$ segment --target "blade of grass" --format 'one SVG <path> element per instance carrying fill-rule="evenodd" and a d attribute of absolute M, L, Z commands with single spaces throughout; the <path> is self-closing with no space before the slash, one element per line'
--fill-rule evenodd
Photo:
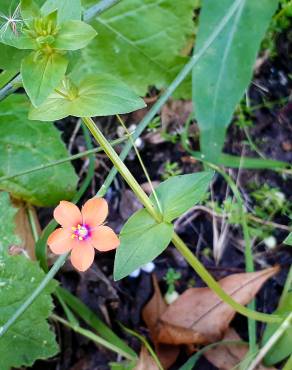
<path fill-rule="evenodd" d="M 56 321 L 61 323 L 65 326 L 71 329 L 77 333 L 82 335 L 87 338 L 93 341 L 97 344 L 102 346 L 126 358 L 130 360 L 134 360 L 138 357 L 130 355 L 126 352 L 122 350 L 122 349 L 107 341 L 101 337 L 86 329 L 81 328 L 79 325 L 74 325 L 60 317 L 56 315 L 51 315 L 51 318 Z"/>
<path fill-rule="evenodd" d="M 89 308 L 79 299 L 73 295 L 65 289 L 61 287 L 57 287 L 57 291 L 60 295 L 66 304 L 81 318 L 90 326 L 96 330 L 98 334 L 108 341 L 112 343 L 117 347 L 121 348 L 125 352 L 132 356 L 136 356 L 136 353 L 121 339 Z"/>

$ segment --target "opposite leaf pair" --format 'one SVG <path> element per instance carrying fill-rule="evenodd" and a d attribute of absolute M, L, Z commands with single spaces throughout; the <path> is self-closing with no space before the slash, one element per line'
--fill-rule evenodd
<path fill-rule="evenodd" d="M 33 50 L 30 54 L 24 57 L 21 64 L 21 74 L 24 87 L 34 106 L 40 105 L 59 84 L 66 72 L 69 61 L 66 55 L 68 51 L 74 51 L 84 48 L 96 35 L 96 31 L 89 25 L 79 20 L 69 20 L 59 23 L 58 20 L 58 11 L 56 10 L 48 14 L 31 0 L 22 0 L 20 4 L 20 12 L 19 19 L 14 24 L 12 21 L 12 27 L 8 27 L 1 34 L 0 42 L 9 45 L 18 49 L 29 50 Z"/>

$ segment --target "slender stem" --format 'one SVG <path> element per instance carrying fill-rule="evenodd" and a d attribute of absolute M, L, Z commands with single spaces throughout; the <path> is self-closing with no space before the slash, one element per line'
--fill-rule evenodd
<path fill-rule="evenodd" d="M 83 20 L 86 22 L 89 22 L 95 18 L 102 13 L 121 1 L 122 0 L 102 0 L 97 3 L 91 7 L 84 12 Z"/>
<path fill-rule="evenodd" d="M 243 315 L 254 320 L 265 322 L 279 322 L 283 319 L 279 316 L 275 315 L 270 315 L 251 310 L 243 306 L 239 303 L 234 300 L 230 295 L 225 292 L 214 278 L 210 274 L 205 268 L 199 260 L 194 255 L 177 234 L 174 234 L 172 241 L 173 243 L 179 251 L 196 272 L 207 285 L 211 289 L 226 303 L 230 305 L 234 310 Z"/>
<path fill-rule="evenodd" d="M 10 175 L 0 177 L 0 183 L 11 179 L 14 178 L 32 173 L 52 167 L 59 165 L 87 156 L 91 154 L 102 152 L 104 150 L 103 149 L 99 147 L 90 150 L 84 151 L 74 155 L 49 163 L 40 165 L 20 172 Z M 114 146 L 126 141 L 129 137 L 124 137 L 119 139 L 111 141 L 111 145 Z"/>
<path fill-rule="evenodd" d="M 37 226 L 35 220 L 35 215 L 32 208 L 29 206 L 27 209 L 27 213 L 29 221 L 31 228 L 32 233 L 34 241 L 35 242 L 37 242 L 39 236 L 38 233 Z"/>
<path fill-rule="evenodd" d="M 217 171 L 225 180 L 231 189 L 237 201 L 240 206 L 240 222 L 242 227 L 245 244 L 245 263 L 247 272 L 254 272 L 254 264 L 253 260 L 252 247 L 245 211 L 244 202 L 241 196 L 241 194 L 236 184 L 231 177 L 226 174 L 224 170 L 212 164 L 207 164 L 207 165 Z M 256 342 L 256 322 L 250 318 L 248 318 L 248 327 L 249 337 L 250 353 L 256 353 L 257 349 Z M 255 311 L 256 306 L 254 298 L 248 306 L 251 310 Z"/>
<path fill-rule="evenodd" d="M 141 156 L 133 138 L 130 135 L 130 133 L 127 128 L 120 115 L 117 115 L 117 117 L 119 121 L 126 133 L 130 138 L 131 143 L 134 148 L 136 154 L 143 171 L 151 190 L 152 194 L 153 194 L 160 213 L 162 213 L 162 209 L 158 198 L 155 190 L 152 183 L 151 179 L 147 170 L 145 166 Z"/>
<path fill-rule="evenodd" d="M 155 352 L 152 348 L 148 341 L 143 336 L 128 328 L 121 324 L 120 324 L 123 329 L 128 333 L 138 338 L 144 345 L 154 360 L 159 369 L 160 370 L 164 370 L 159 359 L 159 358 Z"/>
<path fill-rule="evenodd" d="M 277 342 L 282 336 L 285 332 L 287 330 L 291 328 L 292 322 L 292 312 L 291 312 L 274 333 L 258 353 L 258 354 L 254 360 L 247 369 L 248 370 L 254 370 L 260 363 L 265 356 L 270 350 Z"/>
<path fill-rule="evenodd" d="M 52 319 L 61 323 L 65 326 L 71 329 L 77 333 L 82 335 L 87 338 L 93 341 L 99 345 L 101 345 L 106 348 L 130 360 L 136 360 L 136 358 L 120 348 L 111 343 L 94 333 L 86 329 L 81 328 L 79 325 L 76 325 L 72 324 L 64 319 L 54 314 L 50 316 Z"/>
<path fill-rule="evenodd" d="M 172 241 L 173 243 L 180 252 L 197 273 L 214 292 L 224 301 L 232 307 L 238 312 L 252 319 L 267 322 L 281 322 L 281 317 L 274 315 L 268 315 L 251 310 L 241 305 L 225 292 L 209 273 L 201 263 L 193 254 L 178 235 L 175 232 Z M 162 218 L 158 211 L 154 208 L 152 203 L 141 187 L 106 139 L 102 133 L 91 118 L 82 118 L 84 122 L 98 143 L 102 148 L 117 169 L 131 188 L 137 197 L 142 203 L 146 209 L 157 222 L 161 222 Z"/>
<path fill-rule="evenodd" d="M 0 90 L 0 101 L 4 100 L 5 98 L 14 92 L 20 87 L 22 82 L 20 74 L 19 74 L 10 82 Z"/>
<path fill-rule="evenodd" d="M 127 182 L 140 201 L 145 207 L 151 216 L 158 222 L 162 222 L 162 216 L 155 209 L 152 203 L 137 181 L 133 176 L 115 151 L 104 136 L 95 123 L 90 117 L 83 117 L 83 121 L 97 142 L 103 149 L 114 165 L 118 170 L 122 176 Z"/>
<path fill-rule="evenodd" d="M 50 270 L 45 276 L 38 287 L 37 287 L 24 303 L 17 309 L 8 321 L 1 327 L 0 328 L 0 338 L 4 335 L 11 325 L 13 325 L 16 320 L 20 317 L 33 302 L 42 292 L 55 275 L 63 265 L 65 262 L 69 254 L 67 253 L 68 254 L 61 255 L 54 264 Z"/>

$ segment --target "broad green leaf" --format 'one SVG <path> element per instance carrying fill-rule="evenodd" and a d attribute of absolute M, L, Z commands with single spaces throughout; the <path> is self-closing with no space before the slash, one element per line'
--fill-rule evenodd
<path fill-rule="evenodd" d="M 208 160 L 218 164 L 218 158 L 223 146 L 227 127 L 231 121 L 233 113 L 251 79 L 253 66 L 263 37 L 278 4 L 278 0 L 242 0 L 238 9 L 220 34 L 193 70 L 193 95 L 194 109 L 201 133 L 200 138 L 201 150 Z M 232 5 L 235 0 L 202 0 L 202 11 L 200 15 L 199 28 L 196 44 L 196 53 L 200 50 L 214 29 Z"/>
<path fill-rule="evenodd" d="M 52 46 L 57 49 L 64 50 L 76 50 L 81 49 L 88 45 L 88 44 L 97 34 L 95 30 L 89 25 L 81 21 L 73 20 L 64 23 L 60 25 L 60 29 L 56 37 L 56 39 Z"/>
<path fill-rule="evenodd" d="M 115 280 L 121 279 L 129 274 L 138 268 L 151 261 L 164 251 L 170 242 L 173 235 L 173 225 L 165 222 L 160 223 L 156 223 L 146 210 L 142 209 L 131 216 L 122 229 L 120 235 L 120 239 L 121 243 L 117 250 L 115 259 L 114 270 L 114 276 Z"/>
<path fill-rule="evenodd" d="M 60 138 L 60 134 L 53 125 L 46 123 L 35 121 L 29 121 L 27 118 L 29 104 L 25 95 L 15 95 L 15 93 L 0 103 L 0 176 L 8 176 L 38 166 L 56 161 L 63 157 L 67 157 L 68 154 Z M 43 206 L 53 206 L 63 199 L 71 200 L 74 195 L 78 179 L 71 164 L 67 163 L 5 181 L 0 181 L 0 189 L 8 191 L 12 193 L 14 197 L 22 199 L 36 205 Z"/>
<path fill-rule="evenodd" d="M 181 215 L 203 199 L 206 194 L 209 184 L 213 176 L 213 172 L 200 172 L 198 173 L 176 176 L 174 176 L 161 183 L 155 190 L 161 206 L 163 215 L 165 222 L 170 222 Z M 151 199 L 155 205 L 155 199 L 152 194 Z"/>
<path fill-rule="evenodd" d="M 0 339 L 0 348 L 1 370 L 9 370 L 13 367 L 18 368 L 22 366 L 31 366 L 38 359 L 45 359 L 54 356 L 58 351 L 58 346 L 56 342 L 54 333 L 51 330 L 47 320 L 52 311 L 53 307 L 52 300 L 50 294 L 55 288 L 56 284 L 52 282 L 49 285 L 25 312 Z M 33 262 L 23 256 L 7 256 L 0 259 L 0 327 L 7 322 L 7 321 L 40 283 L 45 274 L 36 262 Z"/>
<path fill-rule="evenodd" d="M 284 333 L 267 354 L 264 359 L 264 365 L 270 366 L 275 364 L 283 360 L 291 354 L 292 354 L 292 345 L 291 347 L 292 339 L 292 325 L 286 329 Z M 292 310 L 292 292 L 290 291 L 283 300 L 280 307 L 273 313 L 280 316 L 287 316 Z M 267 324 L 263 337 L 263 341 L 262 345 L 264 345 L 270 338 L 279 327 L 282 324 L 280 323 L 276 324 Z"/>
<path fill-rule="evenodd" d="M 87 73 L 106 73 L 114 75 L 133 88 L 138 95 L 145 96 L 149 86 L 154 85 L 159 88 L 165 88 L 170 84 L 180 69 L 188 60 L 188 55 L 192 45 L 193 34 L 195 29 L 193 19 L 194 0 L 123 0 L 99 16 L 91 23 L 99 35 L 82 52 L 83 56 L 79 64 L 79 68 L 75 73 L 80 75 Z M 190 90 L 181 92 L 183 96 L 190 95 Z"/>
<path fill-rule="evenodd" d="M 102 75 L 96 76 L 92 75 L 84 78 L 77 87 L 67 86 L 69 84 L 64 84 L 57 89 L 61 94 L 57 92 L 52 93 L 44 103 L 37 108 L 32 107 L 30 111 L 29 118 L 35 120 L 56 120 L 61 119 L 70 115 L 78 117 L 91 116 L 103 116 L 126 113 L 145 107 L 144 101 L 140 98 L 131 90 L 126 85 L 110 75 Z"/>
<path fill-rule="evenodd" d="M 291 232 L 284 241 L 284 243 L 290 246 L 292 246 L 292 232 Z"/>
<path fill-rule="evenodd" d="M 64 56 L 58 53 L 54 53 L 50 55 L 40 54 L 34 51 L 23 60 L 21 66 L 21 74 L 24 87 L 33 105 L 37 106 L 41 104 L 58 85 L 64 76 L 65 74 L 68 62 Z"/>
<path fill-rule="evenodd" d="M 0 68 L 2 69 L 11 70 L 15 70 L 19 71 L 22 59 L 26 56 L 27 56 L 29 52 L 24 50 L 20 50 L 11 46 L 0 43 L 0 52 L 1 56 L 0 61 Z"/>
<path fill-rule="evenodd" d="M 14 244 L 19 244 L 19 237 L 15 236 L 15 231 L 14 218 L 17 212 L 17 209 L 11 205 L 9 194 L 5 192 L 0 192 L 0 203 L 1 215 L 0 220 L 1 218 L 0 227 L 0 258 L 3 258 L 4 255 L 7 254 L 7 248 Z M 0 287 L 1 289 L 1 282 Z M 0 269 L 1 271 L 1 266 Z"/>
<path fill-rule="evenodd" d="M 80 20 L 81 18 L 81 1 L 79 0 L 47 0 L 44 4 L 42 8 L 42 12 L 45 14 L 48 14 L 57 9 L 58 11 L 58 23 L 61 23 L 68 20 Z"/>

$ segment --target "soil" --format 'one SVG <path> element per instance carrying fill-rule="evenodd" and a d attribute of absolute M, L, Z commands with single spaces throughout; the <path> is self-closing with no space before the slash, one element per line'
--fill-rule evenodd
<path fill-rule="evenodd" d="M 264 155 L 268 158 L 291 162 L 292 158 L 292 103 L 288 101 L 292 88 L 291 35 L 287 31 L 278 37 L 276 44 L 276 57 L 266 58 L 258 69 L 248 91 L 252 112 L 249 118 L 254 123 L 248 130 L 253 140 Z M 114 253 L 96 255 L 95 264 L 87 273 L 79 274 L 67 263 L 57 277 L 61 284 L 78 297 L 106 322 L 111 326 L 116 333 L 138 352 L 140 345 L 137 339 L 125 333 L 118 324 L 119 322 L 137 332 L 147 336 L 148 331 L 141 317 L 141 310 L 153 293 L 151 275 L 142 271 L 138 278 L 126 278 L 118 282 L 114 282 L 112 276 Z M 212 245 L 212 217 L 201 210 L 191 221 L 181 222 L 177 231 L 217 280 L 231 273 L 244 271 L 245 265 L 241 246 L 242 236 L 238 227 L 230 227 L 225 251 L 220 263 L 216 265 L 210 252 Z M 117 356 L 61 326 L 55 326 L 57 335 L 61 348 L 60 355 L 49 361 L 38 361 L 32 368 L 36 370 L 103 370 L 110 369 L 108 362 L 119 360 Z M 148 130 L 141 138 L 139 150 L 153 181 L 162 181 L 166 161 L 178 163 L 183 174 L 198 171 L 202 166 L 187 154 L 179 142 L 171 143 L 158 133 L 154 133 Z M 281 272 L 267 283 L 257 296 L 257 309 L 270 314 L 277 305 L 292 257 L 291 248 L 281 244 L 287 233 L 281 230 L 275 230 L 278 246 L 271 251 L 260 244 L 255 251 L 257 269 L 276 264 L 282 265 Z M 111 206 L 109 223 L 118 233 L 127 218 L 140 207 L 133 195 L 118 175 L 105 197 Z M 170 266 L 183 274 L 176 287 L 178 292 L 183 292 L 189 286 L 203 286 L 204 284 L 171 245 L 166 251 L 155 260 L 155 273 L 158 278 L 163 293 L 167 290 L 163 277 Z M 279 188 L 287 197 L 291 197 L 292 182 L 280 174 L 272 171 L 248 171 L 240 170 L 240 187 L 248 202 L 252 202 L 249 196 L 250 184 L 254 183 L 258 186 L 265 184 Z M 167 132 L 173 137 L 181 132 L 191 103 L 180 101 L 175 103 L 169 102 L 162 112 L 162 122 Z M 245 132 L 235 124 L 229 128 L 225 151 L 236 155 L 257 156 L 246 144 Z M 94 195 L 105 178 L 111 165 L 104 155 L 100 154 L 96 158 L 96 175 L 80 203 Z M 104 118 L 97 121 L 108 138 L 117 138 L 117 123 L 114 118 Z M 57 123 L 58 128 L 62 131 L 64 141 L 68 144 L 72 136 L 76 122 L 70 118 Z M 134 153 L 130 153 L 126 163 L 141 184 L 146 182 Z M 247 340 L 247 322 L 242 316 L 237 315 L 231 324 L 243 338 Z M 214 192 L 218 200 L 224 199 L 226 186 L 221 177 L 217 176 L 214 185 Z M 76 153 L 86 148 L 80 128 L 74 141 L 71 153 Z M 39 209 L 38 213 L 42 227 L 48 223 L 52 215 L 52 209 Z M 86 159 L 74 161 L 75 170 L 84 178 L 87 166 Z M 191 127 L 193 149 L 198 149 L 198 130 L 194 122 Z M 129 126 L 140 119 L 144 111 L 123 117 Z M 195 369 L 211 370 L 215 368 L 202 357 Z M 187 360 L 187 354 L 182 354 L 172 369 L 177 369 Z M 288 218 L 277 214 L 274 221 L 288 225 Z M 154 90 L 149 94 L 148 101 L 155 101 L 158 92 Z M 258 332 L 259 338 L 263 331 L 263 325 L 258 323 Z M 56 310 L 63 315 L 61 307 L 56 303 Z M 237 177 L 237 171 L 233 170 L 232 175 Z M 116 148 L 118 152 L 122 146 Z"/>

